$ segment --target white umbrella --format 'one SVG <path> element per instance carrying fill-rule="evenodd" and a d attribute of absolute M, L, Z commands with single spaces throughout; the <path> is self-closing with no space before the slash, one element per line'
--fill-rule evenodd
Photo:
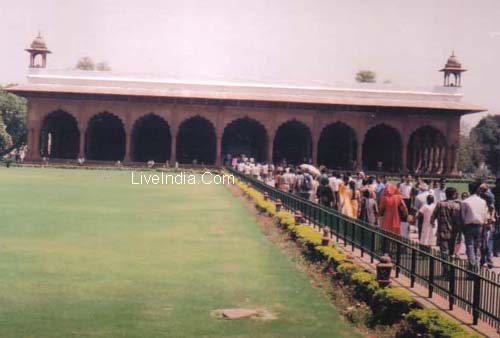
<path fill-rule="evenodd" d="M 321 174 L 320 170 L 314 166 L 309 164 L 301 164 L 299 167 L 303 170 L 308 172 L 309 173 L 313 176 L 320 176 Z"/>

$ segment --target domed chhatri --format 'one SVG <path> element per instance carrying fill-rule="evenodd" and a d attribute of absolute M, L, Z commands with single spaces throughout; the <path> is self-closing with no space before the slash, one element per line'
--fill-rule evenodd
<path fill-rule="evenodd" d="M 461 64 L 458 60 L 453 51 L 451 56 L 449 57 L 445 66 L 445 68 L 461 68 Z"/>
<path fill-rule="evenodd" d="M 461 87 L 461 73 L 467 71 L 466 69 L 462 68 L 462 66 L 455 55 L 454 50 L 451 55 L 448 59 L 443 69 L 439 70 L 444 73 L 444 87 Z M 450 79 L 450 75 L 453 75 L 453 80 Z"/>
<path fill-rule="evenodd" d="M 51 52 L 47 47 L 46 43 L 42 36 L 40 32 L 39 32 L 37 37 L 32 41 L 30 48 L 25 50 L 30 54 L 30 63 L 29 68 L 45 68 L 47 63 L 46 61 L 48 53 L 49 55 Z M 41 63 L 36 61 L 39 54 L 41 57 Z"/>
<path fill-rule="evenodd" d="M 29 49 L 38 50 L 48 50 L 46 45 L 45 41 L 41 35 L 40 31 L 38 35 L 31 44 L 31 48 Z"/>

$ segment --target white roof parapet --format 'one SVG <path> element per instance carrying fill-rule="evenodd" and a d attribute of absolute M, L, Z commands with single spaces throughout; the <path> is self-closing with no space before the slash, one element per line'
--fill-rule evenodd
<path fill-rule="evenodd" d="M 8 90 L 21 95 L 38 92 L 44 93 L 83 94 L 159 97 L 173 97 L 203 99 L 246 100 L 314 104 L 372 106 L 457 110 L 465 112 L 473 112 L 486 110 L 480 107 L 460 102 L 462 95 L 459 88 L 449 87 L 418 88 L 387 84 L 361 84 L 326 86 L 275 85 L 254 83 L 214 81 L 191 81 L 144 75 L 129 75 L 103 71 L 60 70 L 31 69 L 28 78 L 28 84 L 13 87 Z"/>

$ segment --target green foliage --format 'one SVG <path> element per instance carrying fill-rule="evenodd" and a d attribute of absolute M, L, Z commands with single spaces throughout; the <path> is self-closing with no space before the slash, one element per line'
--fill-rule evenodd
<path fill-rule="evenodd" d="M 482 153 L 482 149 L 475 136 L 468 136 L 460 135 L 460 138 L 458 152 L 458 169 L 462 171 L 471 173 L 477 170 L 482 162 L 484 161 L 484 157 Z"/>
<path fill-rule="evenodd" d="M 371 324 L 373 314 L 371 308 L 364 303 L 355 303 L 355 306 L 350 306 L 345 309 L 342 313 L 348 320 L 356 326 L 359 327 L 367 326 Z"/>
<path fill-rule="evenodd" d="M 442 316 L 438 310 L 430 309 L 417 309 L 410 311 L 406 318 L 406 322 L 401 331 L 397 333 L 397 338 L 412 338 L 416 337 L 427 338 L 477 338 L 477 336 L 468 332 L 460 326 L 457 322 Z"/>
<path fill-rule="evenodd" d="M 500 115 L 489 115 L 480 120 L 477 126 L 472 129 L 471 134 L 471 138 L 474 136 L 481 145 L 483 155 L 487 164 L 494 173 L 499 173 L 500 171 Z"/>
<path fill-rule="evenodd" d="M 96 70 L 99 71 L 110 71 L 111 69 L 107 62 L 98 62 L 96 65 Z"/>
<path fill-rule="evenodd" d="M 79 59 L 75 68 L 79 70 L 91 71 L 96 70 L 96 66 L 95 63 L 92 58 L 86 56 Z"/>
<path fill-rule="evenodd" d="M 375 321 L 376 321 L 382 324 L 392 324 L 401 320 L 405 314 L 406 314 L 413 308 L 417 306 L 410 294 L 405 290 L 401 288 L 384 288 L 377 291 L 374 296 L 372 305 Z"/>
<path fill-rule="evenodd" d="M 294 226 L 293 230 L 299 242 L 303 243 L 307 245 L 312 248 L 321 245 L 321 241 L 322 239 L 321 234 L 317 232 L 317 231 L 310 227 L 305 225 Z"/>
<path fill-rule="evenodd" d="M 357 272 L 361 271 L 362 270 L 352 263 L 351 263 L 345 262 L 347 263 L 340 264 L 337 268 L 337 278 L 341 279 L 342 280 L 347 284 L 350 280 L 352 275 Z"/>
<path fill-rule="evenodd" d="M 76 66 L 75 65 L 75 69 L 89 71 L 110 71 L 111 69 L 107 62 L 99 62 L 96 64 L 93 59 L 87 56 L 86 56 L 79 59 Z"/>
<path fill-rule="evenodd" d="M 27 133 L 27 103 L 26 99 L 10 93 L 6 92 L 0 88 L 0 116 L 3 120 L 6 132 L 10 135 L 11 143 L 14 145 L 19 145 L 26 143 Z M 0 152 L 3 150 L 0 146 Z"/>
<path fill-rule="evenodd" d="M 330 246 L 316 246 L 316 251 L 317 251 L 321 254 L 323 258 L 330 262 L 334 267 L 338 267 L 339 265 L 344 263 L 347 257 L 346 255 L 334 247 Z"/>
<path fill-rule="evenodd" d="M 370 303 L 376 291 L 380 288 L 378 283 L 376 280 L 374 275 L 368 272 L 359 271 L 352 274 L 351 277 L 351 281 L 354 285 L 355 295 L 358 299 L 362 300 L 368 303 Z"/>
<path fill-rule="evenodd" d="M 376 73 L 372 71 L 368 70 L 362 70 L 358 71 L 355 78 L 357 82 L 362 83 L 375 83 L 376 81 Z"/>
<path fill-rule="evenodd" d="M 3 122 L 2 116 L 0 114 L 0 153 L 1 153 L 12 146 L 12 141 L 11 137 L 7 132 L 6 128 Z"/>
<path fill-rule="evenodd" d="M 294 226 L 295 226 L 295 223 L 294 216 L 287 212 L 281 211 L 275 215 L 278 220 L 280 225 L 289 229 Z"/>

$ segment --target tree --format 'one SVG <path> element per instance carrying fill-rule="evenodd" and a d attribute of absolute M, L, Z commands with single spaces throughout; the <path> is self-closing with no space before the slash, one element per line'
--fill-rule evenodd
<path fill-rule="evenodd" d="M 12 146 L 12 140 L 11 136 L 7 133 L 6 127 L 0 114 L 0 154 L 1 154 L 7 150 Z"/>
<path fill-rule="evenodd" d="M 99 62 L 96 64 L 93 60 L 92 58 L 86 56 L 79 59 L 75 68 L 75 69 L 89 71 L 110 71 L 111 69 L 107 62 L 103 61 Z"/>
<path fill-rule="evenodd" d="M 458 153 L 458 170 L 471 173 L 476 171 L 481 165 L 484 161 L 484 157 L 482 154 L 482 150 L 481 146 L 477 141 L 477 140 L 474 136 L 460 135 Z"/>
<path fill-rule="evenodd" d="M 500 115 L 488 115 L 480 120 L 480 122 L 471 131 L 471 137 L 475 137 L 481 146 L 481 152 L 484 157 L 486 163 L 490 168 L 493 173 L 500 174 Z"/>
<path fill-rule="evenodd" d="M 95 70 L 96 68 L 95 62 L 89 57 L 86 56 L 79 59 L 75 68 L 80 70 L 91 71 Z"/>
<path fill-rule="evenodd" d="M 96 64 L 96 70 L 101 71 L 110 71 L 111 69 L 107 62 L 100 62 Z"/>
<path fill-rule="evenodd" d="M 361 70 L 357 72 L 356 77 L 356 81 L 360 83 L 375 83 L 376 81 L 376 73 L 372 71 L 368 70 Z"/>
<path fill-rule="evenodd" d="M 5 92 L 0 85 L 0 118 L 2 119 L 5 130 L 9 134 L 12 144 L 16 146 L 26 143 L 27 135 L 27 103 L 26 99 L 10 93 Z"/>

